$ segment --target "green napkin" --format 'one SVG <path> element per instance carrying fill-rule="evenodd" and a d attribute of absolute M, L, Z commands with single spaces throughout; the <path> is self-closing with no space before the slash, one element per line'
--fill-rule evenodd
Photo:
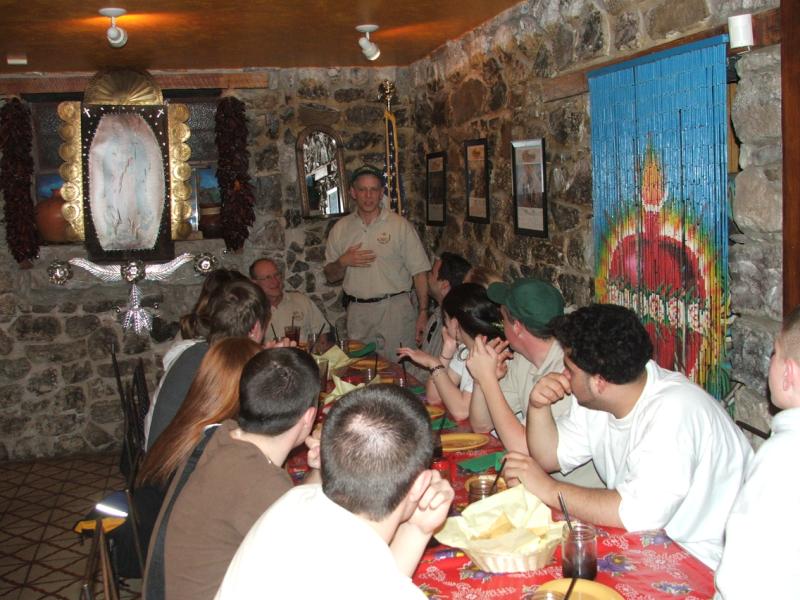
<path fill-rule="evenodd" d="M 363 348 L 349 352 L 348 355 L 351 358 L 360 358 L 368 355 L 375 352 L 376 348 L 376 344 L 374 342 L 366 345 Z"/>
<path fill-rule="evenodd" d="M 431 423 L 433 431 L 439 431 L 445 429 L 450 429 L 455 428 L 457 424 L 446 417 L 441 417 L 434 420 Z"/>
<path fill-rule="evenodd" d="M 414 394 L 419 395 L 424 394 L 425 392 L 425 387 L 422 385 L 419 385 L 415 386 L 410 386 L 406 388 L 409 391 Z"/>
<path fill-rule="evenodd" d="M 468 471 L 476 473 L 484 472 L 492 468 L 496 470 L 500 469 L 505 452 L 496 452 L 494 453 L 479 456 L 459 462 L 458 466 Z"/>

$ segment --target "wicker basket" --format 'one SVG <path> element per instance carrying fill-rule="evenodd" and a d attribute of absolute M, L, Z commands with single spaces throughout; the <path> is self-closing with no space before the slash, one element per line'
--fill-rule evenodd
<path fill-rule="evenodd" d="M 556 539 L 538 549 L 535 553 L 522 555 L 508 554 L 496 554 L 465 549 L 465 553 L 479 569 L 485 572 L 498 573 L 524 572 L 541 569 L 549 564 L 560 541 Z"/>

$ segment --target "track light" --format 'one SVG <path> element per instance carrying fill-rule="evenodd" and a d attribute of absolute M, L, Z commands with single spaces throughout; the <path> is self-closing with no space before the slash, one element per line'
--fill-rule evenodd
<path fill-rule="evenodd" d="M 104 8 L 99 10 L 100 14 L 111 19 L 111 25 L 107 30 L 107 39 L 110 45 L 115 48 L 121 48 L 128 42 L 128 35 L 126 30 L 116 25 L 116 18 L 125 14 L 127 11 L 121 8 Z"/>
<path fill-rule="evenodd" d="M 364 55 L 368 60 L 373 61 L 380 57 L 381 52 L 378 46 L 370 40 L 370 34 L 378 29 L 378 25 L 370 24 L 356 26 L 356 30 L 365 35 L 358 40 L 358 42 Z"/>

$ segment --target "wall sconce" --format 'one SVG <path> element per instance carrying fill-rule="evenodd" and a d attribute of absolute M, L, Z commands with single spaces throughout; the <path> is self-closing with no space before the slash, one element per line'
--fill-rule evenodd
<path fill-rule="evenodd" d="M 369 24 L 362 25 L 356 26 L 356 30 L 365 35 L 358 40 L 358 42 L 366 59 L 372 61 L 373 61 L 380 57 L 381 52 L 378 46 L 370 40 L 370 34 L 379 28 L 379 25 Z"/>
<path fill-rule="evenodd" d="M 111 19 L 111 25 L 107 30 L 107 39 L 110 45 L 115 48 L 121 48 L 127 43 L 128 39 L 127 31 L 116 25 L 116 18 L 125 14 L 127 11 L 121 8 L 103 8 L 99 10 L 100 14 Z"/>
<path fill-rule="evenodd" d="M 754 45 L 752 22 L 752 14 L 744 14 L 730 17 L 728 19 L 729 45 L 731 49 L 744 48 L 748 49 Z"/>

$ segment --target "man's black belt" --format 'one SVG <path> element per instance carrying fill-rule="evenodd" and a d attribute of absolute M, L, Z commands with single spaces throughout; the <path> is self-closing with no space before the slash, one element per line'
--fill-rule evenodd
<path fill-rule="evenodd" d="M 345 293 L 344 298 L 345 302 L 349 304 L 350 302 L 359 303 L 374 303 L 378 302 L 403 294 L 409 293 L 409 291 L 402 291 L 396 293 L 386 294 L 382 296 L 378 297 L 363 299 L 355 297 Z"/>

